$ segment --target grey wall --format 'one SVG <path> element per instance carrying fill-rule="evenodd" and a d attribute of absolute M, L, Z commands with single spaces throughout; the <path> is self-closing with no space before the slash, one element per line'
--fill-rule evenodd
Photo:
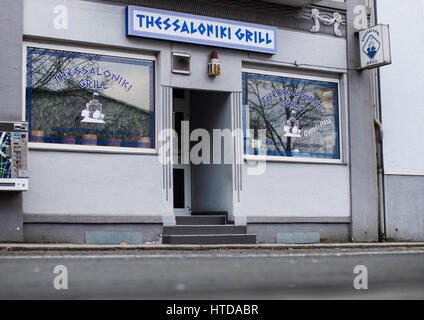
<path fill-rule="evenodd" d="M 276 163 L 268 162 L 266 168 L 265 175 L 255 176 L 248 176 L 246 165 L 243 174 L 243 191 L 241 195 L 241 202 L 236 204 L 235 216 L 260 216 L 309 217 L 350 217 L 349 168 L 345 165 L 327 165 L 287 163 Z"/>
<path fill-rule="evenodd" d="M 207 165 L 203 164 L 197 165 L 191 165 L 192 187 L 192 211 L 228 211 L 231 215 L 233 202 L 232 195 L 232 164 L 220 165 Z M 230 93 L 216 93 L 196 91 L 191 91 L 190 98 L 190 126 L 191 130 L 202 128 L 208 130 L 211 138 L 213 137 L 213 129 L 231 129 L 231 116 Z M 224 162 L 224 139 L 222 139 L 221 161 Z M 228 152 L 232 152 L 230 144 Z M 211 145 L 213 151 L 213 144 L 211 140 Z"/>
<path fill-rule="evenodd" d="M 386 217 L 386 223 L 387 239 L 390 241 L 424 241 L 424 178 L 419 176 L 408 176 L 386 175 L 385 180 Z"/>
<path fill-rule="evenodd" d="M 257 241 L 260 243 L 276 243 L 277 233 L 308 233 L 312 232 L 319 233 L 321 242 L 348 242 L 350 239 L 349 224 L 322 224 L 318 223 L 314 224 L 311 223 L 305 224 L 292 223 L 288 224 L 278 224 L 274 223 L 268 224 L 261 224 L 257 223 L 253 224 L 249 223 L 247 232 L 257 234 Z"/>
<path fill-rule="evenodd" d="M 31 243 L 86 243 L 86 232 L 95 231 L 105 232 L 109 231 L 114 232 L 121 232 L 119 231 L 129 232 L 142 233 L 143 239 L 143 243 L 159 242 L 162 229 L 162 224 L 101 224 L 71 224 L 41 224 L 25 223 L 24 228 L 24 241 Z"/>
<path fill-rule="evenodd" d="M 0 102 L 0 121 L 18 121 L 22 120 L 22 52 L 23 14 L 23 5 L 21 0 L 4 0 L 1 4 L 2 8 L 0 11 Z M 0 192 L 0 241 L 23 241 L 22 215 L 22 193 Z"/>
<path fill-rule="evenodd" d="M 4 0 L 2 3 L 2 9 L 0 13 L 0 44 L 0 61 L 1 65 L 0 72 L 0 121 L 20 121 L 22 116 L 22 111 L 21 107 L 22 103 L 22 45 L 23 23 L 23 4 L 21 0 Z"/>
<path fill-rule="evenodd" d="M 393 64 L 380 68 L 382 120 L 384 135 L 383 139 L 384 145 L 384 166 L 386 174 L 400 175 L 404 174 L 424 176 L 424 148 L 422 140 L 424 129 L 422 122 L 424 115 L 423 103 L 424 99 L 424 78 L 423 74 L 424 64 L 422 57 L 424 50 L 424 2 L 420 0 L 410 0 L 407 7 L 402 2 L 381 0 L 376 3 L 379 23 L 389 24 L 390 28 L 392 60 Z M 404 115 L 407 119 L 407 130 L 399 130 L 399 122 Z M 404 156 L 410 154 L 412 156 Z"/>
<path fill-rule="evenodd" d="M 350 157 L 351 200 L 352 206 L 351 212 L 352 218 L 352 241 L 378 241 L 378 206 L 376 157 L 374 123 L 374 114 L 371 97 L 370 86 L 370 76 L 369 71 L 354 71 L 360 66 L 359 57 L 359 47 L 358 34 L 354 33 L 353 25 L 354 15 L 354 9 L 356 5 L 365 5 L 365 0 L 351 0 L 347 2 L 348 10 L 347 23 L 348 61 L 349 99 Z"/>
<path fill-rule="evenodd" d="M 377 11 L 379 23 L 390 24 L 392 64 L 380 69 L 382 122 L 384 134 L 383 140 L 385 183 L 385 198 L 387 239 L 394 241 L 424 241 L 424 145 L 422 141 L 424 134 L 424 128 L 422 121 L 424 114 L 423 102 L 424 98 L 424 93 L 422 89 L 424 85 L 424 79 L 423 75 L 424 63 L 422 56 L 424 49 L 424 2 L 420 0 L 409 0 L 407 6 L 400 2 L 392 2 L 380 0 L 377 4 Z M 399 121 L 405 115 L 407 119 L 407 130 L 399 130 Z M 406 102 L 404 97 L 413 97 Z M 407 79 L 407 81 L 400 81 L 400 79 Z"/>
<path fill-rule="evenodd" d="M 143 215 L 150 216 L 167 214 L 170 207 L 164 198 L 162 190 L 162 169 L 156 156 L 144 155 L 103 154 L 89 153 L 63 152 L 38 151 L 33 150 L 30 154 L 31 160 L 30 176 L 31 180 L 31 190 L 24 196 L 24 213 L 42 214 L 53 213 L 61 215 L 67 214 L 118 215 Z"/>

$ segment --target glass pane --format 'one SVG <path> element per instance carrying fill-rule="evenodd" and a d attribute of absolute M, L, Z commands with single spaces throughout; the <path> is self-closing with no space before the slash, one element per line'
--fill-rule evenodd
<path fill-rule="evenodd" d="M 148 61 L 44 49 L 28 48 L 27 61 L 27 90 L 26 95 L 27 119 L 30 123 L 30 142 L 36 142 L 109 146 L 154 148 L 154 62 Z"/>
<path fill-rule="evenodd" d="M 302 157 L 336 159 L 340 159 L 339 138 L 338 91 L 338 83 L 251 74 L 245 73 L 243 77 L 244 98 L 245 154 L 258 155 L 262 149 L 268 156 Z M 266 130 L 266 141 L 260 141 L 258 134 L 260 129 Z"/>
<path fill-rule="evenodd" d="M 184 209 L 185 207 L 185 180 L 184 169 L 173 169 L 173 184 L 174 204 L 174 208 L 179 209 Z"/>

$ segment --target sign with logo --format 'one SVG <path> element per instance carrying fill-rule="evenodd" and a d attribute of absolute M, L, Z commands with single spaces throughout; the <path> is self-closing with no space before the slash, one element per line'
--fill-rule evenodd
<path fill-rule="evenodd" d="M 186 14 L 133 6 L 127 6 L 127 36 L 136 36 L 175 41 L 214 46 L 259 52 L 274 54 L 277 52 L 277 29 L 272 27 L 250 24 L 240 22 Z"/>
<path fill-rule="evenodd" d="M 390 38 L 388 25 L 379 25 L 363 30 L 359 32 L 360 49 L 361 63 L 361 69 L 368 69 L 380 67 L 386 65 L 391 64 Z"/>

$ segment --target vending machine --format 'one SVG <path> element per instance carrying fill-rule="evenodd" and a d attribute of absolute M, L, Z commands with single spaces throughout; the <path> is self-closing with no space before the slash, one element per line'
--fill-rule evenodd
<path fill-rule="evenodd" d="M 28 182 L 29 178 L 28 173 L 28 123 L 24 122 L 4 122 L 0 121 L 0 191 L 27 191 L 29 187 Z"/>

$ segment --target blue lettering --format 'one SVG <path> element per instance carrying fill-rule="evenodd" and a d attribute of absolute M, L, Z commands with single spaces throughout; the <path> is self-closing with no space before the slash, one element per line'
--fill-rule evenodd
<path fill-rule="evenodd" d="M 90 75 L 95 75 L 96 73 L 95 69 L 94 68 L 93 66 L 90 71 Z"/>
<path fill-rule="evenodd" d="M 190 31 L 191 29 L 191 34 L 193 34 L 197 32 L 197 30 L 198 29 L 194 28 L 194 24 L 195 23 L 191 22 L 191 27 Z"/>
<path fill-rule="evenodd" d="M 238 39 L 241 40 L 244 38 L 244 34 L 240 32 L 242 31 L 240 27 L 236 32 L 235 34 Z"/>
<path fill-rule="evenodd" d="M 58 83 L 60 83 L 58 79 L 57 80 L 58 75 L 56 75 L 52 78 Z"/>
<path fill-rule="evenodd" d="M 283 88 L 279 88 L 277 91 L 277 93 L 279 96 L 280 98 L 284 93 L 282 89 Z"/>
<path fill-rule="evenodd" d="M 142 19 L 146 16 L 138 14 L 136 16 L 139 20 L 139 27 L 143 27 L 142 23 Z"/>
<path fill-rule="evenodd" d="M 220 37 L 221 39 L 225 37 L 227 37 L 226 30 L 227 32 L 227 28 L 222 26 L 220 28 Z"/>
<path fill-rule="evenodd" d="M 207 34 L 208 38 L 212 33 L 213 35 L 213 25 L 209 25 L 208 23 L 207 28 Z"/>
<path fill-rule="evenodd" d="M 146 17 L 146 28 L 153 27 L 154 27 L 154 18 L 152 15 L 151 17 L 147 16 Z"/>
<path fill-rule="evenodd" d="M 67 77 L 65 73 L 59 72 L 58 75 L 60 79 L 61 83 L 64 79 L 67 79 Z"/>
<path fill-rule="evenodd" d="M 190 33 L 188 26 L 186 22 L 185 20 L 181 29 L 181 33 L 184 32 Z"/>
<path fill-rule="evenodd" d="M 71 71 L 71 69 L 69 69 L 67 73 L 67 77 L 68 75 L 71 79 L 72 78 L 74 77 Z"/>
<path fill-rule="evenodd" d="M 86 84 L 85 86 L 85 83 L 84 79 L 81 80 L 77 83 L 82 87 L 80 88 L 85 88 Z"/>
<path fill-rule="evenodd" d="M 83 76 L 84 75 L 85 75 L 89 72 L 86 68 L 86 66 L 84 66 L 81 68 L 84 72 Z"/>
<path fill-rule="evenodd" d="M 78 66 L 74 68 L 74 71 L 78 73 L 74 76 L 77 77 L 81 74 L 81 71 L 80 71 Z"/>
<path fill-rule="evenodd" d="M 94 89 L 92 86 L 93 82 L 89 79 L 87 79 L 86 82 L 86 88 Z"/>
<path fill-rule="evenodd" d="M 155 20 L 155 22 L 156 26 L 161 30 L 162 30 L 162 26 L 161 26 L 162 24 L 161 19 L 163 18 L 159 17 Z"/>
<path fill-rule="evenodd" d="M 252 41 L 252 36 L 254 34 L 247 29 L 246 30 L 246 39 L 245 37 L 246 42 Z"/>
<path fill-rule="evenodd" d="M 115 80 L 115 81 L 119 81 L 120 75 L 116 76 L 115 74 L 112 74 L 112 81 Z"/>
<path fill-rule="evenodd" d="M 165 24 L 165 30 L 168 30 L 171 26 L 170 22 L 169 24 L 170 18 L 168 18 L 162 23 Z"/>
<path fill-rule="evenodd" d="M 125 87 L 127 90 L 127 86 L 129 83 L 125 78 L 124 81 L 121 86 L 121 87 Z"/>
<path fill-rule="evenodd" d="M 179 19 L 175 20 L 173 23 L 174 28 L 175 26 L 174 31 L 177 31 L 180 27 L 180 25 L 178 25 Z"/>
<path fill-rule="evenodd" d="M 266 44 L 268 44 L 272 43 L 272 41 L 269 37 L 269 33 L 267 33 L 266 36 Z"/>
<path fill-rule="evenodd" d="M 265 40 L 262 36 L 262 32 L 259 32 L 259 43 L 263 43 Z"/>
<path fill-rule="evenodd" d="M 107 78 L 111 76 L 111 72 L 108 70 L 106 70 L 103 75 Z"/>
<path fill-rule="evenodd" d="M 203 35 L 205 33 L 206 29 L 206 28 L 202 22 L 198 27 L 198 30 L 201 35 Z"/>

